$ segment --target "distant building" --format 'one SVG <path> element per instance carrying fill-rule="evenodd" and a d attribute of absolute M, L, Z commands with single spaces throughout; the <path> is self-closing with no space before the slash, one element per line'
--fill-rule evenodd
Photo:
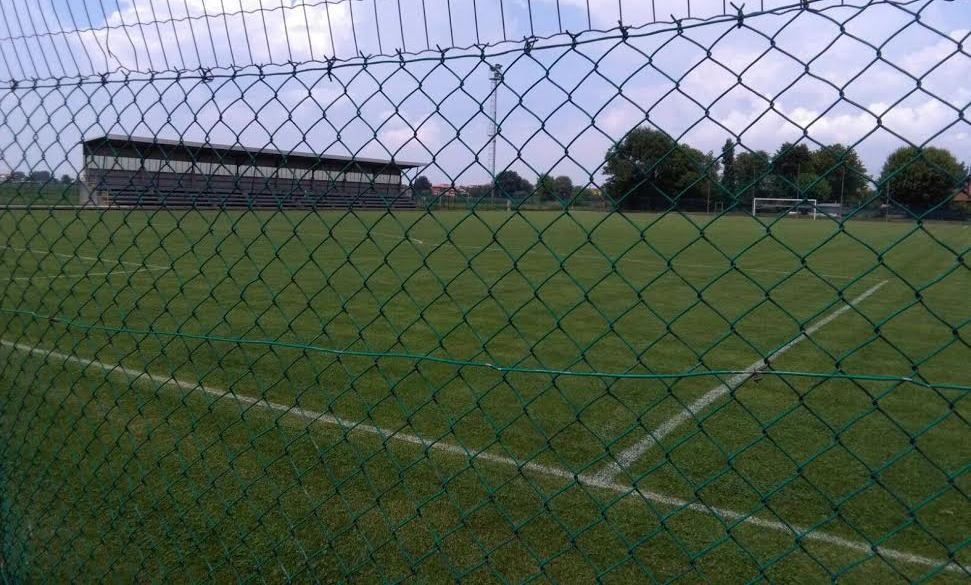
<path fill-rule="evenodd" d="M 963 207 L 971 208 L 971 179 L 969 179 L 964 188 L 955 195 L 952 201 L 957 204 Z"/>
<path fill-rule="evenodd" d="M 415 209 L 410 191 L 402 186 L 402 172 L 420 165 L 409 162 L 264 149 L 251 149 L 236 145 L 223 145 L 110 135 L 87 140 L 82 144 L 84 167 L 81 195 L 81 204 L 130 207 L 221 208 L 342 208 Z"/>

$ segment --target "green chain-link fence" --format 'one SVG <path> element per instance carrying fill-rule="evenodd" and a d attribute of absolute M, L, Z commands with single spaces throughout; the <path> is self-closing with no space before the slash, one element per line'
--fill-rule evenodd
<path fill-rule="evenodd" d="M 971 405 L 971 240 L 968 174 L 971 4 L 963 0 L 750 2 L 745 5 L 659 0 L 345 0 L 270 2 L 0 0 L 0 224 L 0 572 L 7 581 L 551 581 L 556 582 L 965 581 L 971 573 Z"/>

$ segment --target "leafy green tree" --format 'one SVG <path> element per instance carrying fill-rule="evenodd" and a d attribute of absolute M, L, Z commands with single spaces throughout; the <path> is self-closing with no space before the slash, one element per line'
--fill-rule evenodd
<path fill-rule="evenodd" d="M 61 177 L 61 183 L 65 185 L 70 185 L 74 183 L 74 179 L 69 175 L 64 173 Z"/>
<path fill-rule="evenodd" d="M 430 193 L 432 189 L 432 185 L 429 179 L 426 176 L 422 175 L 415 179 L 413 185 L 413 189 L 416 193 L 425 195 Z"/>
<path fill-rule="evenodd" d="M 867 172 L 859 156 L 852 147 L 847 147 L 841 144 L 834 144 L 816 149 L 812 154 L 814 172 L 825 179 L 829 186 L 829 198 L 834 201 L 841 201 L 855 203 L 863 200 L 867 183 Z"/>
<path fill-rule="evenodd" d="M 573 198 L 574 194 L 574 186 L 572 180 L 569 176 L 562 175 L 556 177 L 553 181 L 553 192 L 556 199 L 563 201 L 567 201 Z"/>
<path fill-rule="evenodd" d="M 29 177 L 29 181 L 37 183 L 48 183 L 51 179 L 51 175 L 50 171 L 40 170 L 42 171 L 31 171 Z"/>
<path fill-rule="evenodd" d="M 465 189 L 471 199 L 477 200 L 490 197 L 493 190 L 493 185 L 489 184 L 481 184 L 477 185 L 472 185 L 465 187 Z"/>
<path fill-rule="evenodd" d="M 917 212 L 926 210 L 949 200 L 968 183 L 968 168 L 946 149 L 931 147 L 921 148 L 909 146 L 898 149 L 889 156 L 882 169 L 880 180 L 880 185 L 889 200 Z"/>
<path fill-rule="evenodd" d="M 516 171 L 506 169 L 497 174 L 495 180 L 496 196 L 506 198 L 525 198 L 533 192 L 533 185 L 527 180 L 522 178 Z"/>
<path fill-rule="evenodd" d="M 604 189 L 620 208 L 630 209 L 658 210 L 676 206 L 679 200 L 685 198 L 705 199 L 713 180 L 717 181 L 712 157 L 688 146 L 679 144 L 663 132 L 644 128 L 635 128 L 621 141 L 609 149 L 605 158 L 604 173 L 607 178 Z"/>
<path fill-rule="evenodd" d="M 775 196 L 782 197 L 800 197 L 799 190 L 801 183 L 799 177 L 804 173 L 812 173 L 814 168 L 812 152 L 806 144 L 795 144 L 787 142 L 781 145 L 772 160 L 773 173 L 781 179 L 780 183 L 782 191 Z"/>
<path fill-rule="evenodd" d="M 806 172 L 799 175 L 799 192 L 797 197 L 809 199 L 814 199 L 819 203 L 828 201 L 831 197 L 831 188 L 829 183 L 824 179 L 812 172 Z"/>
<path fill-rule="evenodd" d="M 730 197 L 733 197 L 738 186 L 737 181 L 735 162 L 735 142 L 728 138 L 722 148 L 721 159 L 722 171 L 721 184 Z"/>
<path fill-rule="evenodd" d="M 736 186 L 734 203 L 746 210 L 750 208 L 752 199 L 758 197 L 771 197 L 770 187 L 771 181 L 770 169 L 771 165 L 770 155 L 764 151 L 756 151 L 754 152 L 742 152 L 735 157 Z"/>
<path fill-rule="evenodd" d="M 547 201 L 555 199 L 555 191 L 554 180 L 549 174 L 543 174 L 538 176 L 535 189 L 541 201 Z"/>

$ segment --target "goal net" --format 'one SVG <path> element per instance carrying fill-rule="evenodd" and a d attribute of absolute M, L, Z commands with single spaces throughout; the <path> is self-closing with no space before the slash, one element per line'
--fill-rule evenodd
<path fill-rule="evenodd" d="M 835 219 L 843 219 L 843 208 L 842 204 L 837 202 L 838 203 L 817 203 L 815 206 L 819 214 L 822 214 L 827 217 Z"/>
<path fill-rule="evenodd" d="M 782 198 L 754 198 L 752 201 L 752 216 L 758 216 L 759 214 L 779 216 L 788 215 L 798 217 L 810 217 L 815 220 L 819 211 L 816 199 Z"/>

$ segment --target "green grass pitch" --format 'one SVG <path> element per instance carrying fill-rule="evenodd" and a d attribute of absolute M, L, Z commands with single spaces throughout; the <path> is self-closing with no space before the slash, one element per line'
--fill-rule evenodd
<path fill-rule="evenodd" d="M 963 581 L 971 564 L 969 359 L 971 355 L 971 229 L 961 225 L 728 217 L 484 212 L 397 213 L 355 212 L 44 211 L 8 210 L 0 216 L 0 483 L 0 556 L 3 573 L 14 580 L 153 580 L 170 579 L 496 581 L 810 581 L 889 582 L 906 580 Z"/>

